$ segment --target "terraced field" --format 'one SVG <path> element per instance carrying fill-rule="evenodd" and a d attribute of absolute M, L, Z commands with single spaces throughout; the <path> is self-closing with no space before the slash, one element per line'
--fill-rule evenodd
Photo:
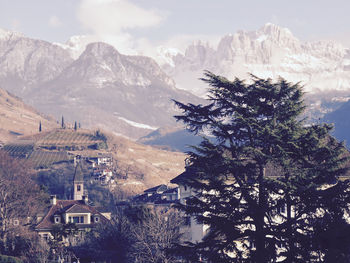
<path fill-rule="evenodd" d="M 49 132 L 41 133 L 31 136 L 22 138 L 22 139 L 4 146 L 3 149 L 13 157 L 27 159 L 37 168 L 45 168 L 55 163 L 66 161 L 70 161 L 74 158 L 66 152 L 69 150 L 85 150 L 90 148 L 95 149 L 97 145 L 103 143 L 103 135 L 98 133 L 98 136 L 90 131 L 77 131 L 66 129 L 56 129 Z"/>
<path fill-rule="evenodd" d="M 40 146 L 57 145 L 88 145 L 96 143 L 100 141 L 99 139 L 95 138 L 95 136 L 90 133 L 79 132 L 75 132 L 71 130 L 57 129 L 56 129 L 37 141 L 36 145 L 40 147 Z"/>
<path fill-rule="evenodd" d="M 34 166 L 36 168 L 47 168 L 56 163 L 63 162 L 71 161 L 73 160 L 73 156 L 64 151 L 55 151 L 57 152 L 51 151 L 35 151 L 33 152 L 32 152 L 28 159 Z"/>
<path fill-rule="evenodd" d="M 34 149 L 34 144 L 30 143 L 26 144 L 22 143 L 23 144 L 19 144 L 13 143 L 15 144 L 8 144 L 3 147 L 3 151 L 4 150 L 11 156 L 17 158 L 27 158 L 30 156 Z"/>

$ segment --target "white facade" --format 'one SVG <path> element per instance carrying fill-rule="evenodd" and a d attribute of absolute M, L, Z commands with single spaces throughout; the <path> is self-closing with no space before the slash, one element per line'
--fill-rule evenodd
<path fill-rule="evenodd" d="M 182 228 L 181 231 L 183 234 L 184 239 L 193 243 L 197 243 L 201 241 L 206 233 L 209 227 L 207 225 L 200 223 L 199 224 L 194 216 L 190 216 L 185 219 L 185 224 Z M 186 203 L 186 199 L 190 197 L 194 194 L 191 188 L 185 185 L 179 185 L 179 199 L 181 204 L 185 204 Z"/>

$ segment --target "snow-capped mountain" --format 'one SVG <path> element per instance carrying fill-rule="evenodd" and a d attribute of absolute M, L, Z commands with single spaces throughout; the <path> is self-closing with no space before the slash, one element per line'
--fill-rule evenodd
<path fill-rule="evenodd" d="M 35 107 L 46 114 L 52 114 L 58 119 L 63 115 L 67 121 L 80 121 L 83 126 L 94 127 L 98 126 L 129 137 L 137 138 L 164 125 L 174 125 L 175 121 L 172 117 L 177 112 L 171 99 L 177 99 L 183 101 L 200 101 L 196 97 L 185 91 L 176 89 L 174 81 L 166 75 L 153 59 L 141 56 L 128 56 L 120 54 L 114 47 L 104 43 L 96 43 L 88 44 L 84 52 L 76 59 L 72 58 L 70 50 L 59 45 L 32 39 L 19 35 L 11 36 L 9 32 L 1 34 L 0 40 L 0 86 L 21 97 Z"/>
<path fill-rule="evenodd" d="M 95 40 L 90 36 L 74 36 L 66 44 L 50 43 L 45 41 L 28 38 L 19 33 L 0 29 L 0 87 L 8 90 L 33 105 L 41 111 L 59 118 L 63 115 L 67 121 L 80 121 L 82 125 L 93 127 L 99 126 L 130 137 L 137 138 L 163 126 L 174 125 L 173 115 L 177 112 L 170 100 L 174 99 L 186 102 L 198 103 L 203 102 L 196 96 L 203 96 L 206 92 L 207 85 L 198 80 L 203 74 L 203 70 L 208 70 L 231 79 L 235 77 L 247 78 L 249 73 L 262 77 L 277 78 L 281 76 L 292 82 L 301 82 L 307 93 L 306 99 L 309 106 L 308 115 L 314 120 L 335 109 L 350 99 L 350 50 L 334 42 L 301 42 L 287 29 L 271 24 L 267 24 L 258 30 L 250 32 L 240 31 L 234 34 L 224 36 L 216 47 L 201 41 L 191 44 L 183 53 L 176 47 L 172 48 L 163 46 L 157 48 L 158 54 L 154 59 L 143 56 L 129 56 L 119 53 L 115 47 L 104 43 L 90 43 Z"/>
<path fill-rule="evenodd" d="M 84 52 L 88 44 L 99 42 L 99 38 L 89 35 L 77 35 L 70 37 L 67 42 L 63 44 L 61 43 L 54 43 L 54 44 L 59 46 L 66 50 L 70 55 L 73 59 L 78 59 L 80 55 Z"/>
<path fill-rule="evenodd" d="M 52 80 L 65 68 L 73 61 L 68 52 L 57 46 L 45 41 L 32 39 L 24 37 L 22 34 L 10 31 L 0 30 L 0 86 L 9 90 L 17 95 L 22 97 L 28 90 L 35 89 L 37 84 L 40 83 Z"/>
<path fill-rule="evenodd" d="M 308 98 L 313 107 L 317 108 L 320 103 L 319 96 L 329 98 L 329 93 L 333 92 L 332 100 L 335 96 L 339 99 L 350 96 L 350 50 L 334 42 L 308 42 L 304 43 L 299 40 L 287 29 L 269 23 L 256 31 L 248 32 L 242 31 L 222 37 L 217 47 L 213 47 L 199 41 L 189 46 L 183 54 L 163 51 L 167 56 L 169 63 L 164 64 L 163 68 L 175 81 L 178 87 L 189 91 L 202 97 L 206 92 L 206 86 L 197 79 L 203 75 L 203 70 L 208 70 L 231 79 L 235 77 L 247 78 L 249 73 L 265 78 L 269 77 L 275 79 L 280 76 L 292 82 L 301 82 L 305 91 L 309 94 Z M 326 109 L 318 109 L 321 111 Z"/>

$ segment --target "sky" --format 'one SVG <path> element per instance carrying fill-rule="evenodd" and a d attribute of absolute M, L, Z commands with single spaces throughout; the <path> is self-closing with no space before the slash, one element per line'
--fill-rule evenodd
<path fill-rule="evenodd" d="M 132 53 L 132 50 L 148 50 L 160 45 L 176 47 L 182 49 L 188 44 L 197 39 L 208 41 L 214 45 L 225 34 L 234 33 L 239 30 L 249 31 L 258 29 L 268 22 L 290 29 L 293 34 L 302 41 L 333 40 L 342 43 L 345 47 L 350 47 L 350 0 L 263 0 L 215 0 L 88 0 L 0 0 L 0 28 L 22 32 L 27 37 L 42 39 L 47 41 L 65 43 L 72 35 L 87 35 L 91 38 L 108 42 L 113 44 L 126 52 Z"/>

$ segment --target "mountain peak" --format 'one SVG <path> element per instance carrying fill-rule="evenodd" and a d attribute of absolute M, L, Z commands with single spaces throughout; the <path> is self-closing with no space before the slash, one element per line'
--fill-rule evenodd
<path fill-rule="evenodd" d="M 11 31 L 0 28 L 0 40 L 7 40 L 14 37 L 24 37 L 24 35 L 22 33 L 14 31 Z"/>
<path fill-rule="evenodd" d="M 88 53 L 93 54 L 97 56 L 103 56 L 107 54 L 107 55 L 112 53 L 114 55 L 120 55 L 120 54 L 112 45 L 102 42 L 95 42 L 87 45 L 85 50 L 84 53 Z"/>
<path fill-rule="evenodd" d="M 284 28 L 274 24 L 270 23 L 266 23 L 263 27 L 258 30 L 257 33 L 258 36 L 265 35 L 269 36 L 272 39 L 278 41 L 282 41 L 285 39 L 289 39 L 294 41 L 298 41 L 297 40 L 292 33 L 288 28 Z"/>

